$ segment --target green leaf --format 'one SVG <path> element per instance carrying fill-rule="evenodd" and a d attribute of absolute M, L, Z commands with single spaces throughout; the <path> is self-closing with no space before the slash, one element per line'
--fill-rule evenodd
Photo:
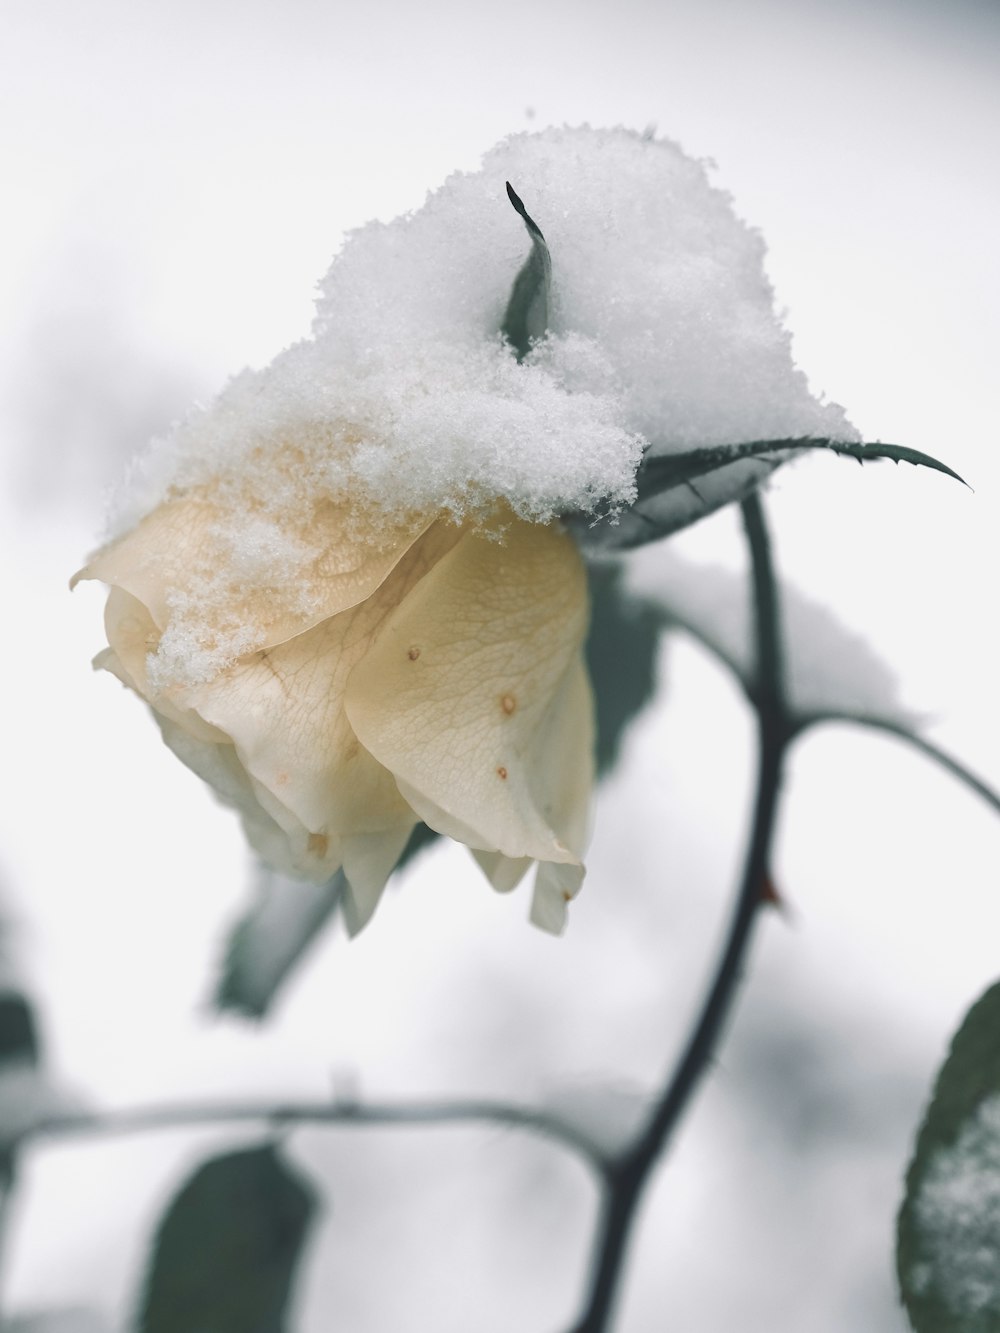
<path fill-rule="evenodd" d="M 599 552 L 614 552 L 632 549 L 660 539 L 685 528 L 718 509 L 741 500 L 757 489 L 782 460 L 776 458 L 752 457 L 723 465 L 693 481 L 689 479 L 654 493 L 640 489 L 639 499 L 631 506 L 609 517 L 595 519 L 589 516 L 570 516 L 569 520 L 581 545 Z"/>
<path fill-rule="evenodd" d="M 290 879 L 260 866 L 253 902 L 231 929 L 213 999 L 216 1008 L 257 1020 L 264 1018 L 280 990 L 325 929 L 334 921 L 347 887 L 342 870 L 321 885 Z M 420 822 L 414 828 L 396 866 L 395 874 L 440 836 Z"/>
<path fill-rule="evenodd" d="M 904 1197 L 898 1219 L 897 1269 L 902 1297 L 916 1333 L 996 1333 L 1000 1328 L 1000 983 L 993 985 L 968 1012 L 942 1065 L 906 1178 Z"/>
<path fill-rule="evenodd" d="M 231 931 L 214 997 L 215 1006 L 222 1011 L 232 1011 L 253 1019 L 264 1018 L 281 987 L 333 917 L 346 887 L 343 873 L 339 871 L 328 881 L 320 885 L 286 878 L 262 867 L 259 873 L 254 902 Z"/>
<path fill-rule="evenodd" d="M 640 502 L 663 491 L 688 483 L 705 474 L 717 471 L 723 466 L 749 458 L 768 457 L 777 454 L 823 449 L 864 462 L 888 459 L 897 463 L 904 462 L 937 470 L 965 484 L 962 478 L 945 464 L 922 452 L 902 446 L 878 443 L 868 444 L 810 437 L 756 441 L 695 450 L 674 454 L 661 454 L 644 459 L 637 478 Z"/>
<path fill-rule="evenodd" d="M 868 444 L 811 437 L 751 441 L 666 454 L 654 447 L 647 452 L 637 474 L 638 497 L 635 503 L 621 514 L 586 528 L 578 522 L 582 541 L 595 547 L 618 550 L 633 548 L 672 534 L 725 505 L 743 499 L 789 456 L 809 450 L 823 450 L 865 462 L 887 460 L 932 468 L 966 484 L 956 472 L 930 455 L 902 446 L 877 443 Z"/>
<path fill-rule="evenodd" d="M 265 1017 L 281 989 L 327 927 L 333 923 L 347 887 L 342 870 L 320 885 L 288 878 L 260 866 L 253 902 L 231 929 L 213 999 L 216 1008 L 257 1020 Z M 420 822 L 414 828 L 396 866 L 395 874 L 440 836 Z"/>
<path fill-rule="evenodd" d="M 591 623 L 586 648 L 587 662 L 595 696 L 597 730 L 596 753 L 598 777 L 607 774 L 616 763 L 627 727 L 652 697 L 655 686 L 656 661 L 661 633 L 664 627 L 662 614 L 643 601 L 630 596 L 622 587 L 622 569 L 618 564 L 596 563 L 588 567 L 591 605 Z"/>
<path fill-rule="evenodd" d="M 523 220 L 532 242 L 531 252 L 515 279 L 502 325 L 502 332 L 514 349 L 519 363 L 527 355 L 533 343 L 544 337 L 548 327 L 551 272 L 551 259 L 543 234 L 529 214 L 520 198 L 507 181 L 506 188 L 511 204 Z"/>
<path fill-rule="evenodd" d="M 218 1156 L 203 1164 L 177 1192 L 160 1224 L 154 1243 L 137 1325 L 138 1333 L 284 1333 L 286 1308 L 296 1268 L 317 1203 L 313 1189 L 290 1170 L 272 1144 Z"/>
<path fill-rule="evenodd" d="M 2 1324 L 2 1333 L 110 1333 L 110 1327 L 102 1313 L 82 1307 L 62 1307 L 15 1315 Z"/>
<path fill-rule="evenodd" d="M 12 1060 L 37 1063 L 39 1052 L 38 1038 L 32 1008 L 25 995 L 18 990 L 2 990 L 0 994 L 0 1064 Z"/>
<path fill-rule="evenodd" d="M 16 1142 L 50 1106 L 51 1092 L 44 1073 L 39 1070 L 39 1044 L 33 1009 L 26 996 L 19 989 L 5 988 L 0 991 L 0 1192 L 9 1188 L 16 1176 Z"/>

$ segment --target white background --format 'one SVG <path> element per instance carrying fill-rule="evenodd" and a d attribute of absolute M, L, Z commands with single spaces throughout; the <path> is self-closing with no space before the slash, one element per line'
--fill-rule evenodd
<path fill-rule="evenodd" d="M 7 0 L 0 10 L 0 331 L 4 595 L 2 868 L 18 957 L 38 1000 L 48 1054 L 61 1079 L 91 1101 L 114 1106 L 200 1094 L 321 1095 L 345 1079 L 374 1096 L 482 1091 L 524 1098 L 655 1086 L 687 1024 L 737 873 L 751 759 L 749 719 L 733 688 L 696 649 L 678 640 L 664 656 L 661 699 L 631 736 L 624 766 L 601 800 L 587 886 L 562 941 L 527 927 L 525 897 L 495 898 L 461 848 L 432 857 L 389 898 L 361 939 L 326 938 L 261 1029 L 213 1017 L 206 1004 L 224 930 L 246 891 L 248 863 L 236 822 L 163 750 L 139 704 L 87 666 L 101 642 L 99 590 L 66 591 L 67 578 L 100 536 L 102 495 L 134 448 L 245 364 L 259 365 L 309 329 L 312 288 L 349 227 L 415 207 L 454 168 L 469 168 L 504 133 L 552 122 L 649 125 L 717 164 L 716 178 L 770 244 L 769 270 L 812 385 L 845 405 L 863 434 L 935 452 L 971 481 L 974 493 L 927 471 L 809 459 L 782 473 L 769 500 L 782 572 L 865 634 L 901 678 L 905 700 L 930 718 L 930 733 L 1000 784 L 994 584 L 1000 529 L 995 392 L 1000 279 L 996 257 L 999 10 L 965 0 L 550 3 L 370 5 Z M 977 800 L 896 743 L 843 730 L 815 736 L 795 755 L 774 869 L 791 911 L 764 921 L 737 1021 L 648 1199 L 621 1304 L 620 1333 L 902 1330 L 891 1281 L 891 1224 L 912 1133 L 946 1039 L 966 1005 L 1000 972 L 1000 828 Z M 303 1270 L 296 1305 L 299 1330 L 559 1330 L 570 1325 L 584 1270 L 593 1199 L 578 1170 L 508 1131 L 315 1133 L 297 1135 L 290 1151 L 329 1188 L 327 1208 Z M 9 1309 L 78 1303 L 124 1318 L 158 1207 L 206 1137 L 176 1134 L 37 1150 L 27 1166 L 1 1275 Z M 729 563 L 740 559 L 738 524 L 727 512 L 678 540 L 688 554 Z"/>

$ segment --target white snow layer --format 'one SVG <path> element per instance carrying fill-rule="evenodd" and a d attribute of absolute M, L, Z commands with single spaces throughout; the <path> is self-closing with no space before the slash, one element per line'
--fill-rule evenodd
<path fill-rule="evenodd" d="M 988 1316 L 1000 1320 L 1000 1094 L 987 1098 L 963 1127 L 952 1147 L 939 1149 L 929 1165 L 916 1202 L 916 1218 L 920 1227 L 921 1249 L 929 1257 L 910 1273 L 910 1280 L 917 1294 L 932 1288 L 957 1320 Z"/>
<path fill-rule="evenodd" d="M 300 516 L 323 498 L 344 498 L 394 514 L 431 510 L 472 519 L 504 505 L 526 519 L 547 522 L 560 512 L 621 506 L 633 500 L 635 469 L 645 444 L 662 451 L 753 439 L 813 435 L 855 437 L 839 406 L 817 402 L 792 360 L 789 337 L 775 313 L 759 235 L 734 216 L 729 196 L 709 183 L 706 168 L 671 143 L 627 131 L 581 128 L 512 135 L 488 153 L 479 172 L 454 174 L 415 213 L 353 231 L 322 282 L 313 337 L 284 350 L 267 369 L 239 374 L 208 408 L 198 409 L 136 463 L 113 524 L 119 534 L 162 500 L 192 487 L 219 484 L 233 495 L 233 548 L 237 551 L 248 500 L 262 517 Z M 513 280 L 530 250 L 530 239 L 505 194 L 509 179 L 546 237 L 552 256 L 551 329 L 521 365 L 499 335 Z"/>

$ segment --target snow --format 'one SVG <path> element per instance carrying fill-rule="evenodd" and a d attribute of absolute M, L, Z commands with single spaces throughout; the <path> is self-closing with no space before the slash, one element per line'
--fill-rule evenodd
<path fill-rule="evenodd" d="M 198 408 L 137 460 L 117 503 L 111 531 L 119 536 L 162 502 L 191 493 L 209 494 L 215 508 L 210 571 L 196 570 L 171 591 L 170 643 L 204 645 L 198 624 L 226 625 L 233 615 L 233 586 L 294 588 L 319 553 L 302 540 L 303 519 L 323 503 L 344 504 L 359 516 L 358 541 L 373 525 L 441 514 L 474 523 L 508 513 L 545 524 L 564 512 L 618 511 L 635 498 L 635 473 L 643 448 L 671 449 L 770 436 L 851 434 L 840 409 L 814 400 L 791 358 L 789 337 L 774 312 L 760 237 L 736 217 L 727 194 L 711 185 L 706 168 L 671 143 L 624 131 L 581 128 L 512 135 L 488 154 L 479 172 L 452 175 L 415 213 L 352 232 L 321 286 L 313 337 L 289 347 L 264 369 L 238 374 L 211 405 Z M 500 333 L 512 283 L 530 249 L 529 237 L 505 194 L 510 178 L 545 234 L 553 257 L 550 332 L 520 364 Z M 218 665 L 233 655 L 230 633 Z M 199 678 L 214 667 L 199 660 Z"/>
<path fill-rule="evenodd" d="M 928 1167 L 914 1207 L 920 1230 L 922 1261 L 911 1270 L 910 1281 L 918 1296 L 932 1289 L 956 1320 L 976 1320 L 975 1328 L 986 1327 L 978 1321 L 983 1317 L 1000 1318 L 1000 1094 L 988 1097 L 965 1122 L 952 1145 L 937 1150 Z"/>

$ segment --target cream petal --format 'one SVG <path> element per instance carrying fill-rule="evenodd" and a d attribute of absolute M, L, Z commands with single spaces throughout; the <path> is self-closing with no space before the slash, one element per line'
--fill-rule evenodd
<path fill-rule="evenodd" d="M 594 779 L 595 709 L 590 681 L 581 650 L 571 664 L 534 739 L 532 758 L 533 787 L 540 808 L 562 841 L 581 859 L 589 838 L 589 826 Z M 536 873 L 531 912 L 531 922 L 553 933 L 559 933 L 565 926 L 567 904 L 579 891 L 585 874 L 582 864 L 561 864 L 541 863 Z"/>
<path fill-rule="evenodd" d="M 540 809 L 565 844 L 580 857 L 589 841 L 591 801 L 595 778 L 595 706 L 589 675 L 581 648 L 563 676 L 544 719 L 534 737 L 531 756 L 533 789 Z"/>
<path fill-rule="evenodd" d="M 191 709 L 176 706 L 168 697 L 150 691 L 146 665 L 149 652 L 154 650 L 159 638 L 159 632 L 145 606 L 137 599 L 119 587 L 111 587 L 105 610 L 105 625 L 110 647 L 95 658 L 94 665 L 109 671 L 153 705 L 159 713 L 202 741 L 222 743 L 229 739 L 225 733 L 207 723 Z"/>
<path fill-rule="evenodd" d="M 93 578 L 124 589 L 143 604 L 161 632 L 177 614 L 178 597 L 193 594 L 219 601 L 219 612 L 228 622 L 252 631 L 253 648 L 277 644 L 364 600 L 378 587 L 410 547 L 433 522 L 433 516 L 409 516 L 395 522 L 374 514 L 363 521 L 354 505 L 321 500 L 308 515 L 289 525 L 283 515 L 282 539 L 315 554 L 281 583 L 263 584 L 235 575 L 228 580 L 218 572 L 232 568 L 232 536 L 247 517 L 233 499 L 226 504 L 214 491 L 202 487 L 162 504 L 126 535 L 98 551 L 70 583 Z"/>
<path fill-rule="evenodd" d="M 348 883 L 348 892 L 343 901 L 342 908 L 346 926 L 350 936 L 357 934 L 372 916 L 386 884 L 406 845 L 415 823 L 412 817 L 408 822 L 382 832 L 346 835 L 341 840 L 344 873 Z"/>
<path fill-rule="evenodd" d="M 249 843 L 266 863 L 285 874 L 319 883 L 328 879 L 340 867 L 341 861 L 339 840 L 316 835 L 286 814 L 281 823 L 262 805 L 255 787 L 231 745 L 204 742 L 153 709 L 165 742 L 183 762 L 211 786 L 222 803 L 238 811 Z"/>
<path fill-rule="evenodd" d="M 109 645 L 130 677 L 129 683 L 145 698 L 148 689 L 146 663 L 149 652 L 154 651 L 159 639 L 159 632 L 144 604 L 121 588 L 111 587 L 105 607 L 104 622 Z"/>
<path fill-rule="evenodd" d="M 168 700 L 159 699 L 150 707 L 165 742 L 181 761 L 212 787 L 221 802 L 239 812 L 248 841 L 266 862 L 285 873 L 322 882 L 340 867 L 339 843 L 326 837 L 317 837 L 249 776 L 229 738 L 190 710 L 174 708 Z M 95 666 L 107 670 L 145 699 L 144 666 L 145 639 L 151 622 L 143 605 L 119 589 L 111 589 L 109 623 L 129 665 L 125 665 L 113 647 L 95 657 Z M 135 643 L 144 645 L 140 652 Z"/>
<path fill-rule="evenodd" d="M 419 815 L 440 832 L 455 834 L 475 848 L 507 856 L 575 864 L 579 858 L 554 830 L 533 786 L 533 741 L 583 641 L 587 620 L 586 583 L 581 560 L 572 539 L 558 529 L 513 520 L 500 541 L 469 531 L 408 595 L 386 621 L 377 640 L 348 680 L 346 714 L 363 745 L 396 776 L 400 789 Z"/>
<path fill-rule="evenodd" d="M 427 798 L 421 790 L 396 776 L 397 788 L 412 811 L 425 823 L 436 832 L 476 851 L 481 850 L 487 855 L 495 849 L 490 848 L 479 831 L 457 819 L 440 806 Z"/>
<path fill-rule="evenodd" d="M 516 888 L 534 863 L 531 858 L 510 858 L 496 852 L 487 852 L 473 849 L 473 856 L 485 874 L 491 885 L 497 892 L 506 893 Z"/>
<path fill-rule="evenodd" d="M 176 698 L 232 741 L 251 779 L 313 832 L 338 835 L 386 832 L 416 822 L 390 773 L 359 743 L 342 707 L 345 688 L 353 668 L 363 659 L 383 620 L 436 561 L 460 539 L 459 529 L 440 521 L 415 543 L 384 582 L 367 600 L 282 644 L 242 660 L 208 684 L 177 693 Z"/>
<path fill-rule="evenodd" d="M 585 871 L 583 865 L 558 865 L 550 863 L 541 863 L 537 869 L 530 914 L 530 919 L 533 924 L 551 934 L 560 934 L 565 929 L 568 913 L 568 904 L 577 894 L 583 881 Z"/>

